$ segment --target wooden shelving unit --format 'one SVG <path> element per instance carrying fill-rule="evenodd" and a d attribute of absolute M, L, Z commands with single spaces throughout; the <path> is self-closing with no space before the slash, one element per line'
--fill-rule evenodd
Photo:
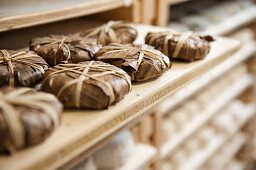
<path fill-rule="evenodd" d="M 133 128 L 137 122 L 141 122 L 140 129 L 145 128 L 143 124 L 144 118 L 150 115 L 152 130 L 149 143 L 140 140 L 135 146 L 136 150 L 123 166 L 117 170 L 131 170 L 140 168 L 145 166 L 157 170 L 161 168 L 161 161 L 173 156 L 189 140 L 194 138 L 196 134 L 212 121 L 216 115 L 234 99 L 253 87 L 254 79 L 251 74 L 253 63 L 248 64 L 249 72 L 247 76 L 239 77 L 239 81 L 231 85 L 229 89 L 222 93 L 214 100 L 194 119 L 190 121 L 182 131 L 162 144 L 159 141 L 160 126 L 165 115 L 172 114 L 173 110 L 180 106 L 194 96 L 198 95 L 202 90 L 215 83 L 216 80 L 240 64 L 248 62 L 256 54 L 255 42 L 251 41 L 244 45 L 233 39 L 216 37 L 216 41 L 212 43 L 211 52 L 205 59 L 191 63 L 173 62 L 172 68 L 156 80 L 133 84 L 132 92 L 117 104 L 101 111 L 73 110 L 65 110 L 60 127 L 42 144 L 20 151 L 10 156 L 0 156 L 0 169 L 8 170 L 31 169 L 68 169 L 94 152 L 110 140 L 112 136 L 124 128 Z M 154 17 L 157 26 L 166 26 L 169 15 L 169 6 L 183 3 L 189 0 L 81 0 L 75 1 L 63 0 L 34 2 L 30 0 L 20 1 L 12 1 L 3 0 L 0 7 L 0 35 L 3 43 L 9 44 L 16 43 L 16 33 L 21 34 L 17 41 L 30 37 L 30 31 L 33 36 L 44 35 L 39 32 L 46 32 L 57 33 L 51 30 L 70 29 L 77 31 L 104 23 L 109 20 L 118 18 L 120 14 L 125 13 L 124 17 L 131 21 L 151 24 Z M 249 123 L 256 113 L 253 105 L 248 105 L 246 112 L 250 112 L 250 116 L 245 120 L 227 137 L 219 136 L 212 140 L 211 147 L 200 152 L 195 160 L 189 160 L 183 169 L 200 169 L 232 139 L 239 141 L 230 146 L 229 156 L 220 163 L 220 167 L 230 168 L 237 167 L 246 167 L 244 163 L 234 161 L 233 158 L 240 148 L 250 140 L 249 132 L 241 132 L 241 128 Z M 228 19 L 230 21 L 221 23 L 203 32 L 205 34 L 226 35 L 255 21 L 256 9 L 254 7 Z M 144 38 L 148 31 L 160 31 L 169 30 L 168 28 L 137 24 L 136 26 L 139 32 L 137 43 L 144 43 Z M 44 29 L 47 24 L 59 25 L 54 29 Z M 76 18 L 88 15 L 91 22 L 83 18 Z M 252 90 L 247 94 L 252 96 Z M 35 3 L 34 7 L 31 3 Z"/>
<path fill-rule="evenodd" d="M 133 85 L 133 89 L 132 92 L 116 105 L 102 111 L 77 111 L 73 110 L 67 111 L 63 114 L 62 124 L 45 142 L 38 146 L 30 148 L 26 150 L 18 152 L 10 157 L 0 156 L 0 165 L 5 169 L 32 169 L 36 168 L 49 169 L 55 169 L 60 166 L 71 160 L 97 143 L 109 135 L 130 122 L 143 115 L 151 112 L 155 105 L 174 92 L 217 65 L 232 56 L 239 48 L 239 44 L 237 41 L 223 38 L 218 38 L 212 45 L 212 50 L 205 60 L 203 60 L 191 63 L 175 63 L 170 71 L 167 72 L 157 79 L 157 81 L 152 81 L 141 84 Z M 138 28 L 141 35 L 145 34 L 145 30 L 159 30 L 152 26 L 144 26 L 140 25 Z M 221 48 L 225 43 L 226 49 Z M 144 39 L 139 39 L 141 43 Z M 41 155 L 36 157 L 33 155 Z"/>
<path fill-rule="evenodd" d="M 201 78 L 187 86 L 182 89 L 173 95 L 163 102 L 161 104 L 158 111 L 161 115 L 172 111 L 183 102 L 196 95 L 205 87 L 211 84 L 216 79 L 229 70 L 235 65 L 246 61 L 250 58 L 249 62 L 253 62 L 248 65 L 249 70 L 254 70 L 252 65 L 255 61 L 255 56 L 255 45 L 252 41 L 253 39 L 255 40 L 256 6 L 255 5 L 248 8 L 244 9 L 240 11 L 236 14 L 226 18 L 221 22 L 212 25 L 207 29 L 198 33 L 205 35 L 215 35 L 228 36 L 233 34 L 237 32 L 242 29 L 247 28 L 247 31 L 252 31 L 254 34 L 254 38 L 251 35 L 252 38 L 242 39 L 243 46 L 237 54 L 237 56 L 225 63 L 225 62 L 219 65 L 219 69 L 214 73 L 213 68 L 212 73 L 209 71 L 205 78 Z M 155 0 L 156 6 L 156 15 L 154 24 L 158 26 L 167 26 L 169 21 L 173 19 L 172 18 L 173 10 L 177 4 L 182 5 L 188 1 L 182 0 L 178 1 L 174 0 L 159 0 Z M 172 140 L 171 139 L 162 146 L 162 158 L 175 155 L 175 151 L 186 141 L 186 135 L 182 136 L 182 132 L 186 133 L 188 137 L 193 137 L 193 133 L 197 133 L 198 129 L 193 127 L 200 127 L 200 121 L 193 124 L 191 120 L 187 126 L 186 130 L 185 130 L 178 134 L 181 137 L 177 139 L 176 145 L 174 144 L 176 138 Z M 227 163 L 221 167 L 225 169 L 229 167 L 233 168 L 238 167 L 244 167 L 249 168 L 244 164 L 233 160 L 234 164 L 230 163 L 228 166 Z M 255 83 L 256 84 L 254 79 L 249 92 L 252 97 L 255 93 L 256 89 Z M 248 132 L 250 137 L 247 141 L 252 141 L 253 136 L 252 133 L 254 132 Z M 255 80 L 255 71 L 251 71 L 252 74 Z M 247 147 L 250 147 L 252 145 L 246 142 Z M 249 56 L 247 57 L 242 58 L 239 56 Z M 216 115 L 213 112 L 212 117 Z M 251 118 L 255 120 L 255 116 Z M 254 143 L 256 143 L 256 139 L 254 139 Z M 230 103 L 228 100 L 226 104 Z M 203 125 L 202 120 L 201 125 L 202 127 Z M 232 162 L 231 159 L 227 161 Z M 232 152 L 235 152 L 234 148 Z M 250 48 L 251 41 L 252 43 Z M 247 150 L 250 152 L 250 149 Z M 218 67 L 214 68 L 217 69 Z"/>

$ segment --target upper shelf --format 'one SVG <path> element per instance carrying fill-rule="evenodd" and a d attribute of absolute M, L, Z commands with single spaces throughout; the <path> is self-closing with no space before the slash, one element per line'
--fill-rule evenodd
<path fill-rule="evenodd" d="M 36 0 L 38 1 L 26 0 L 21 1 L 15 0 L 2 0 L 0 7 L 0 32 L 14 29 L 36 25 L 46 23 L 82 16 L 95 13 L 113 9 L 118 8 L 123 6 L 127 6 L 133 3 L 133 0 L 78 0 L 74 1 L 70 0 Z"/>
<path fill-rule="evenodd" d="M 120 128 L 128 124 L 141 115 L 152 111 L 155 105 L 172 94 L 177 90 L 182 87 L 225 60 L 231 58 L 232 54 L 236 52 L 239 49 L 240 45 L 238 41 L 225 38 L 216 38 L 216 41 L 212 43 L 212 49 L 208 56 L 203 60 L 190 63 L 175 62 L 170 70 L 166 72 L 156 80 L 149 81 L 142 83 L 137 83 L 133 84 L 132 91 L 121 101 L 105 110 L 99 111 L 77 110 L 66 110 L 62 117 L 62 122 L 60 126 L 46 141 L 39 145 L 18 152 L 10 156 L 0 156 L 0 166 L 2 169 L 9 170 L 16 169 L 14 170 L 24 169 L 28 170 L 33 169 L 55 169 L 68 162 Z M 138 38 L 137 42 L 143 43 L 145 34 L 149 31 L 158 31 L 164 29 L 151 26 L 141 25 L 137 25 L 140 37 Z"/>

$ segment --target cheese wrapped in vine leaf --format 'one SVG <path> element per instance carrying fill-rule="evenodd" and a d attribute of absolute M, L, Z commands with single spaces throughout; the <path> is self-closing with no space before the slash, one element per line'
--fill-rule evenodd
<path fill-rule="evenodd" d="M 59 100 L 63 103 L 66 108 L 75 108 L 98 109 L 103 109 L 117 102 L 123 98 L 131 89 L 131 84 L 130 77 L 121 69 L 109 64 L 99 61 L 88 61 L 75 64 L 60 64 L 47 70 L 43 78 L 42 87 L 41 85 L 42 90 L 56 95 Z"/>
<path fill-rule="evenodd" d="M 111 43 L 117 43 L 126 44 L 134 42 L 134 41 L 137 37 L 137 31 L 133 24 L 124 22 L 122 21 L 109 21 L 109 22 L 101 26 L 79 33 L 79 36 L 82 38 L 92 38 L 97 39 L 97 40 L 100 44 L 105 45 Z"/>
<path fill-rule="evenodd" d="M 46 139 L 54 130 L 58 126 L 60 122 L 60 118 L 62 110 L 62 105 L 54 95 L 42 92 L 38 92 L 31 88 L 17 88 L 5 87 L 0 90 L 0 152 L 8 152 L 12 153 L 20 149 L 33 145 L 40 143 Z"/>
<path fill-rule="evenodd" d="M 37 84 L 41 80 L 44 73 L 47 68 L 48 70 L 48 65 L 44 59 L 32 51 L 20 51 L 4 50 L 0 50 L 0 87 L 6 86 L 17 87 L 25 86 L 26 87 L 31 87 Z"/>
<path fill-rule="evenodd" d="M 210 47 L 210 42 L 214 41 L 213 37 L 209 36 L 200 36 L 191 32 L 187 32 L 183 33 L 179 32 L 150 32 L 146 35 L 145 39 L 145 43 L 153 46 L 157 49 L 161 51 L 171 59 L 175 59 L 187 61 L 191 62 L 192 61 L 202 59 L 206 57 L 210 50 L 211 46 Z"/>
<path fill-rule="evenodd" d="M 90 61 L 94 59 L 94 54 L 98 51 L 101 46 L 102 45 L 97 44 L 97 42 L 91 39 L 84 39 L 82 40 L 73 36 L 53 35 L 52 35 L 48 37 L 41 37 L 31 40 L 30 45 L 30 50 L 34 51 L 39 55 L 44 58 L 47 63 L 51 66 L 54 66 L 61 63 L 76 63 L 84 61 Z"/>
<path fill-rule="evenodd" d="M 115 43 L 102 47 L 96 54 L 96 59 L 109 63 L 125 70 L 131 77 L 132 81 L 143 81 L 158 77 L 159 76 L 171 67 L 171 62 L 170 64 L 169 58 L 159 51 L 148 45 L 130 44 L 122 45 L 124 44 L 113 44 Z"/>

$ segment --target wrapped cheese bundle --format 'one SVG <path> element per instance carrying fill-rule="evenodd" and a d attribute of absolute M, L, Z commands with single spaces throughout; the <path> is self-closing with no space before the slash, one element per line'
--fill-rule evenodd
<path fill-rule="evenodd" d="M 87 31 L 82 32 L 78 35 L 82 38 L 96 38 L 99 43 L 103 45 L 105 45 L 111 43 L 118 43 L 125 44 L 132 43 L 137 37 L 137 31 L 135 27 L 132 24 L 123 22 L 124 21 L 109 21 L 108 23 L 96 28 L 91 29 Z"/>
<path fill-rule="evenodd" d="M 43 78 L 42 87 L 41 85 L 42 90 L 56 95 L 66 108 L 78 108 L 97 109 L 101 109 L 106 108 L 110 105 L 117 102 L 123 98 L 131 89 L 131 84 L 130 77 L 122 70 L 112 65 L 99 61 L 88 61 L 79 63 L 75 64 L 60 64 L 47 70 Z"/>
<path fill-rule="evenodd" d="M 125 163 L 129 158 L 129 157 L 135 150 L 135 145 L 132 134 L 129 130 L 124 130 L 118 134 L 108 143 L 96 152 L 93 156 L 96 167 L 100 170 L 111 170 L 116 169 L 121 166 L 125 164 Z"/>
<path fill-rule="evenodd" d="M 149 32 L 146 37 L 145 40 L 146 43 L 153 46 L 157 49 L 161 51 L 172 59 L 177 59 L 191 62 L 192 61 L 202 59 L 208 54 L 210 50 L 210 46 L 209 42 L 211 42 L 215 40 L 210 36 L 200 36 L 191 32 L 182 33 L 178 32 L 160 32 L 152 33 L 154 32 Z"/>
<path fill-rule="evenodd" d="M 15 87 L 20 86 L 24 86 L 28 87 L 33 86 L 40 81 L 46 69 L 48 69 L 48 65 L 43 58 L 39 56 L 35 53 L 31 51 L 20 51 L 4 50 L 0 50 L 0 87 L 7 86 Z"/>
<path fill-rule="evenodd" d="M 103 47 L 96 54 L 96 59 L 109 63 L 125 70 L 131 77 L 132 81 L 143 81 L 158 77 L 165 71 L 171 67 L 171 62 L 170 64 L 169 58 L 159 51 L 150 46 L 146 45 L 126 44 L 127 45 L 117 44 L 113 43 Z"/>
<path fill-rule="evenodd" d="M 61 63 L 76 63 L 84 61 L 90 61 L 94 59 L 94 54 L 98 51 L 101 46 L 102 45 L 97 44 L 97 42 L 92 40 L 93 39 L 85 39 L 83 40 L 76 38 L 73 36 L 52 35 L 48 37 L 41 37 L 33 39 L 30 43 L 30 50 L 34 51 L 39 55 L 44 58 L 47 63 L 51 66 L 54 66 Z"/>
<path fill-rule="evenodd" d="M 14 89 L 10 87 L 6 87 L 1 89 L 0 94 L 0 147 L 0 152 L 8 151 L 12 153 L 16 150 L 24 148 L 44 141 L 59 124 L 60 120 L 60 116 L 62 111 L 62 105 L 54 95 L 42 92 L 38 92 L 31 88 L 20 88 Z"/>

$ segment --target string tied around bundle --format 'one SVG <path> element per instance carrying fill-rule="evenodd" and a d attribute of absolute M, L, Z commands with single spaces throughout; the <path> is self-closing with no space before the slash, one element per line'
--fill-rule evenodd
<path fill-rule="evenodd" d="M 0 50 L 0 53 L 2 53 L 2 55 L 0 55 L 0 64 L 7 64 L 8 70 L 9 70 L 11 74 L 9 76 L 9 86 L 14 87 L 15 83 L 14 72 L 14 67 L 13 62 L 22 63 L 20 64 L 25 64 L 34 68 L 38 70 L 39 70 L 43 75 L 45 71 L 44 71 L 43 67 L 39 65 L 28 61 L 24 61 L 24 59 L 27 59 L 33 57 L 41 57 L 35 54 L 27 54 L 27 52 L 26 51 L 22 51 L 14 54 L 9 55 L 11 54 L 6 50 Z"/>
<path fill-rule="evenodd" d="M 59 48 L 61 48 L 63 46 L 67 51 L 68 52 L 67 57 L 64 61 L 61 62 L 64 63 L 68 63 L 68 61 L 71 57 L 71 51 L 69 46 L 67 45 L 72 42 L 74 41 L 68 38 L 69 37 L 64 36 L 63 38 L 49 37 L 39 38 L 35 40 L 36 41 L 32 43 L 32 45 L 35 44 L 45 45 L 46 44 L 59 44 L 58 47 Z M 57 63 L 57 58 L 55 58 L 54 63 L 55 66 Z"/>
<path fill-rule="evenodd" d="M 20 148 L 24 146 L 25 144 L 25 128 L 18 112 L 14 107 L 13 105 L 17 106 L 28 107 L 35 109 L 41 110 L 46 114 L 50 116 L 53 122 L 54 128 L 55 126 L 56 128 L 59 123 L 59 119 L 57 114 L 56 114 L 54 109 L 52 109 L 51 102 L 56 102 L 56 98 L 53 95 L 45 93 L 31 93 L 29 92 L 34 92 L 36 90 L 29 88 L 20 88 L 18 89 L 4 94 L 0 90 L 0 107 L 2 111 L 5 122 L 11 137 L 12 142 L 14 146 L 13 146 L 9 143 L 5 144 L 8 149 L 11 153 L 15 152 L 15 148 Z"/>
<path fill-rule="evenodd" d="M 114 27 L 119 25 L 120 23 L 122 28 L 134 28 L 132 29 L 136 30 L 133 26 L 133 25 L 128 23 L 124 23 L 121 21 L 109 21 L 108 23 L 98 27 L 87 34 L 86 33 L 85 37 L 97 36 L 98 34 L 98 41 L 102 43 L 103 44 L 108 44 L 109 42 L 114 43 L 120 43 L 117 35 L 114 29 Z M 135 36 L 137 37 L 137 32 L 135 32 L 136 34 Z"/>
<path fill-rule="evenodd" d="M 98 64 L 94 65 L 92 64 L 96 61 L 90 61 L 89 64 L 80 63 L 76 64 L 60 64 L 54 67 L 55 68 L 59 70 L 48 74 L 45 80 L 55 74 L 67 72 L 70 72 L 81 75 L 79 77 L 72 80 L 66 83 L 61 87 L 56 96 L 59 98 L 67 88 L 73 85 L 76 85 L 75 90 L 75 106 L 80 109 L 80 103 L 82 88 L 83 82 L 89 79 L 91 79 L 97 81 L 103 84 L 108 88 L 110 92 L 110 96 L 109 105 L 115 101 L 115 94 L 111 84 L 99 78 L 100 77 L 108 75 L 115 75 L 122 78 L 128 83 L 129 87 L 129 92 L 131 89 L 131 83 L 129 80 L 129 78 L 122 73 L 118 71 L 114 70 L 112 65 Z M 89 74 L 90 69 L 91 70 L 95 71 L 99 71 L 99 73 Z M 43 81 L 43 83 L 45 82 L 47 81 Z"/>
<path fill-rule="evenodd" d="M 161 56 L 160 52 L 154 49 L 152 47 L 144 44 L 140 46 L 142 47 L 136 46 L 127 46 L 125 45 L 112 43 L 112 44 L 109 45 L 104 47 L 104 49 L 110 50 L 106 52 L 108 54 L 120 52 L 124 50 L 130 51 L 128 50 L 134 51 L 138 51 L 139 55 L 138 56 L 137 67 L 139 67 L 141 63 L 144 58 L 146 59 L 153 60 L 157 60 L 161 63 L 161 67 L 164 69 L 168 68 L 167 67 L 167 65 Z M 135 57 L 131 56 L 125 56 L 125 58 L 129 59 L 133 59 Z M 109 57 L 108 55 L 108 59 L 111 59 L 110 55 Z"/>
<path fill-rule="evenodd" d="M 187 32 L 183 33 L 179 32 L 158 32 L 160 33 L 156 33 L 152 34 L 149 40 L 149 44 L 151 44 L 159 37 L 164 36 L 163 51 L 163 53 L 173 58 L 178 58 L 181 50 L 185 45 L 187 53 L 188 51 L 187 42 L 186 44 L 187 39 L 193 35 L 193 32 Z M 169 40 L 173 40 L 174 38 L 174 36 L 179 36 L 177 40 L 175 48 L 173 53 L 172 56 L 169 53 Z M 196 54 L 198 53 L 198 49 L 196 47 Z M 188 56 L 187 54 L 186 56 Z"/>

